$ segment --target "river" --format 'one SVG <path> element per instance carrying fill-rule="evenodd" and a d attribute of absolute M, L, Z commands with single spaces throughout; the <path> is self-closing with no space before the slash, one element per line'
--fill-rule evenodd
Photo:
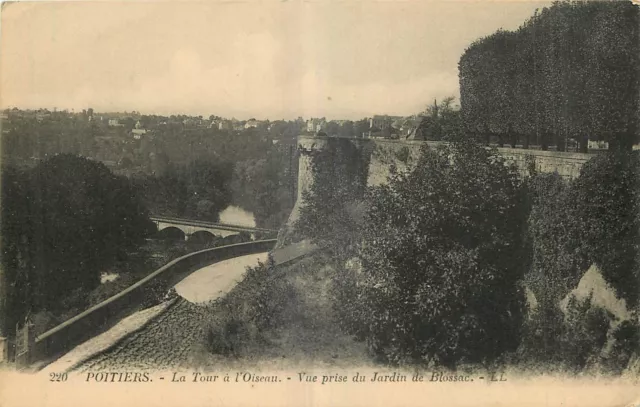
<path fill-rule="evenodd" d="M 220 213 L 220 222 L 222 223 L 245 226 L 252 227 L 256 227 L 255 219 L 253 213 L 247 211 L 239 207 L 235 206 L 229 206 Z"/>

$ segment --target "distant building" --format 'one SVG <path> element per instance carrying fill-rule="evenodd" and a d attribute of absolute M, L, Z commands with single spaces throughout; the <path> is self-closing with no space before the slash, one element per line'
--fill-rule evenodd
<path fill-rule="evenodd" d="M 236 131 L 241 131 L 245 129 L 245 122 L 235 121 L 232 124 L 233 130 Z"/>
<path fill-rule="evenodd" d="M 257 126 L 261 123 L 260 122 L 254 119 L 251 119 L 247 121 L 244 126 L 245 129 L 254 128 L 259 127 Z"/>
<path fill-rule="evenodd" d="M 307 121 L 307 132 L 314 133 L 316 133 L 320 131 L 325 128 L 327 123 L 325 118 L 312 118 Z"/>
<path fill-rule="evenodd" d="M 370 129 L 386 130 L 392 128 L 393 123 L 400 120 L 404 120 L 404 117 L 398 116 L 378 115 L 374 115 L 370 120 Z"/>
<path fill-rule="evenodd" d="M 112 127 L 123 127 L 124 125 L 120 123 L 118 119 L 109 119 L 108 121 L 108 125 Z"/>
<path fill-rule="evenodd" d="M 609 143 L 605 141 L 588 140 L 588 149 L 599 150 L 607 150 L 609 147 Z"/>
<path fill-rule="evenodd" d="M 40 111 L 36 113 L 36 117 L 35 115 L 37 121 L 40 122 L 51 117 L 51 113 L 47 111 Z"/>
<path fill-rule="evenodd" d="M 219 130 L 231 130 L 233 129 L 233 125 L 232 121 L 228 120 L 220 120 L 218 124 L 217 125 Z"/>
<path fill-rule="evenodd" d="M 132 132 L 133 138 L 137 140 L 140 140 L 144 134 L 145 135 L 148 131 L 145 129 L 133 129 Z"/>
<path fill-rule="evenodd" d="M 393 122 L 392 127 L 398 130 L 400 135 L 406 137 L 410 136 L 415 130 L 419 125 L 422 119 L 415 117 L 409 117 Z"/>

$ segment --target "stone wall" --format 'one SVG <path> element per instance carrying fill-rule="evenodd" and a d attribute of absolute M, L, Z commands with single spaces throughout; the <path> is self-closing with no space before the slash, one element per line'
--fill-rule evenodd
<path fill-rule="evenodd" d="M 151 284 L 158 284 L 167 290 L 176 284 L 194 271 L 207 265 L 239 256 L 268 251 L 274 247 L 276 240 L 272 239 L 225 246 L 202 250 L 177 258 L 121 292 L 80 314 L 55 327 L 36 338 L 33 349 L 29 349 L 29 363 L 39 360 L 48 359 L 65 352 L 77 345 L 107 329 L 139 306 L 144 300 L 144 290 Z"/>
<path fill-rule="evenodd" d="M 513 162 L 523 174 L 527 173 L 528 162 L 533 162 L 538 173 L 551 173 L 556 172 L 563 177 L 569 179 L 575 178 L 580 174 L 580 170 L 585 163 L 594 156 L 593 154 L 530 150 L 507 148 L 498 148 L 499 152 L 506 157 L 508 161 Z"/>
<path fill-rule="evenodd" d="M 392 163 L 400 171 L 408 170 L 417 162 L 422 145 L 426 142 L 429 147 L 437 147 L 441 142 L 429 142 L 409 140 L 361 139 L 349 139 L 364 154 L 368 154 L 370 159 L 368 172 L 367 185 L 372 186 L 382 185 L 387 182 Z M 516 165 L 522 175 L 527 175 L 532 165 L 538 172 L 547 173 L 557 172 L 562 176 L 568 179 L 578 177 L 581 167 L 594 155 L 590 154 L 504 148 L 498 148 L 499 152 L 505 157 L 507 161 Z M 278 247 L 282 246 L 291 234 L 292 228 L 299 215 L 305 191 L 310 190 L 314 180 L 312 164 L 313 153 L 326 149 L 330 141 L 330 137 L 299 136 L 297 147 L 299 158 L 298 184 L 296 202 L 285 227 L 280 232 L 278 239 Z"/>
<path fill-rule="evenodd" d="M 499 153 L 503 155 L 508 162 L 515 164 L 522 175 L 527 175 L 530 166 L 534 166 L 539 173 L 551 173 L 556 172 L 564 178 L 571 179 L 579 175 L 581 167 L 595 155 L 591 154 L 518 149 L 510 148 L 498 148 Z M 374 139 L 375 146 L 370 166 L 369 179 L 369 185 L 379 185 L 385 183 L 389 174 L 389 168 L 392 163 L 400 170 L 410 168 L 417 160 L 421 147 L 425 142 L 419 141 L 391 140 Z M 405 156 L 402 150 L 408 150 L 408 158 L 405 163 L 398 159 Z M 426 142 L 430 147 L 437 147 L 440 142 Z"/>

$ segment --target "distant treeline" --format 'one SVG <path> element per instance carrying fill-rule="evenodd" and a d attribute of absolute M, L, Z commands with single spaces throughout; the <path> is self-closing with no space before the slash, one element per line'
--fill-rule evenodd
<path fill-rule="evenodd" d="M 608 2 L 558 2 L 536 14 L 514 32 L 501 30 L 472 44 L 462 56 L 459 65 L 461 104 L 465 130 L 488 139 L 493 133 L 500 143 L 541 145 L 543 149 L 555 144 L 558 150 L 565 150 L 568 140 L 575 140 L 583 152 L 587 149 L 587 139 L 608 141 L 611 148 L 630 148 L 638 137 L 640 82 L 640 9 L 627 1 Z"/>

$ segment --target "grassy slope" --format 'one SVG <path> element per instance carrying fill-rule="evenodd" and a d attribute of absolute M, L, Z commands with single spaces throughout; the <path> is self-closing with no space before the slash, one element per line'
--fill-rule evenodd
<path fill-rule="evenodd" d="M 199 361 L 195 367 L 219 369 L 223 366 L 248 368 L 271 369 L 289 369 L 295 367 L 325 367 L 348 368 L 373 365 L 364 344 L 355 341 L 340 330 L 334 317 L 328 293 L 331 271 L 319 254 L 284 267 L 278 267 L 270 272 L 276 286 L 274 296 L 283 295 L 279 288 L 286 285 L 293 291 L 293 295 L 287 297 L 279 311 L 281 322 L 272 327 L 261 329 L 255 334 L 240 338 L 233 337 L 236 346 L 235 355 L 227 356 L 210 352 L 212 345 L 204 346 L 194 359 Z M 243 310 L 252 303 L 258 295 L 263 282 L 256 283 L 250 278 L 238 284 L 224 300 L 236 319 L 245 320 L 252 330 L 252 326 Z M 214 324 L 223 324 L 230 319 L 224 307 L 213 306 Z"/>

